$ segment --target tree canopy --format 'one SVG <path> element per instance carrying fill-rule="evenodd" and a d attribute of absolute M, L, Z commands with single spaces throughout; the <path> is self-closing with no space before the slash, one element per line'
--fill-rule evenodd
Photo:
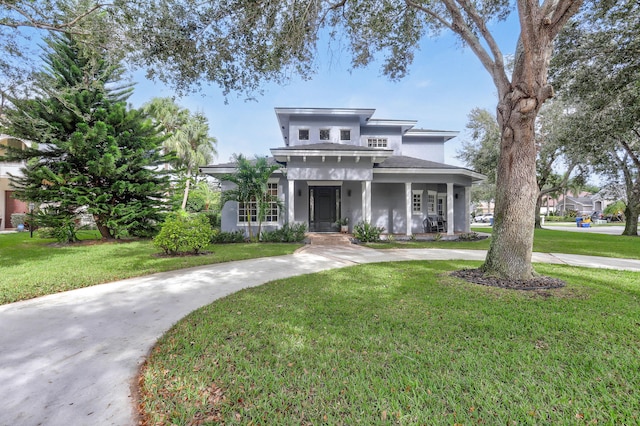
<path fill-rule="evenodd" d="M 570 24 L 558 40 L 557 53 L 552 64 L 552 74 L 559 89 L 560 95 L 570 108 L 567 120 L 574 129 L 574 136 L 595 170 L 609 176 L 614 181 L 624 182 L 627 192 L 627 221 L 624 233 L 628 235 L 637 235 L 637 219 L 640 212 L 640 40 L 640 4 L 634 0 L 591 2 L 581 16 Z"/>

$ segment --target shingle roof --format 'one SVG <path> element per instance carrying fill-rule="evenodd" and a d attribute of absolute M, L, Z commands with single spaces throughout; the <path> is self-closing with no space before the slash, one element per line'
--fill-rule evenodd
<path fill-rule="evenodd" d="M 408 168 L 415 169 L 419 168 L 430 169 L 464 169 L 464 168 L 456 166 L 411 157 L 405 156 L 391 156 L 381 163 L 374 166 L 377 168 Z"/>

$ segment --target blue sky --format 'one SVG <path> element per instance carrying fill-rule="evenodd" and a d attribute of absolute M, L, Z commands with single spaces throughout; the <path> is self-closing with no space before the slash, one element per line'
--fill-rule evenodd
<path fill-rule="evenodd" d="M 363 69 L 351 69 L 349 57 L 329 50 L 329 46 L 323 43 L 318 46 L 319 61 L 317 75 L 310 81 L 295 80 L 284 86 L 270 84 L 263 86 L 264 94 L 256 96 L 256 101 L 248 101 L 231 93 L 226 101 L 219 87 L 203 85 L 202 92 L 175 100 L 179 105 L 205 114 L 209 120 L 211 136 L 217 137 L 218 156 L 214 162 L 227 162 L 235 152 L 250 156 L 271 154 L 269 149 L 283 144 L 274 111 L 274 107 L 308 107 L 375 108 L 375 118 L 418 120 L 417 128 L 460 131 L 461 135 L 445 144 L 445 163 L 462 165 L 455 157 L 465 136 L 464 132 L 468 114 L 476 106 L 494 111 L 497 103 L 496 89 L 488 73 L 469 49 L 460 47 L 460 42 L 452 35 L 444 33 L 440 38 L 424 40 L 407 77 L 398 82 L 391 82 L 381 74 L 379 63 Z M 137 85 L 129 102 L 136 108 L 156 96 L 175 96 L 169 87 L 146 80 L 140 72 L 133 75 Z M 505 55 L 513 53 L 518 35 L 517 23 L 512 19 L 493 28 Z"/>

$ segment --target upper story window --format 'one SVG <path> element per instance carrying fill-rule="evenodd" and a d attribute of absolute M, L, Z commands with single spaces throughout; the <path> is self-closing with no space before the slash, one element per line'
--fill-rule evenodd
<path fill-rule="evenodd" d="M 368 138 L 368 147 L 373 148 L 386 148 L 387 146 L 387 138 Z"/>
<path fill-rule="evenodd" d="M 340 130 L 340 140 L 343 141 L 350 141 L 351 139 L 351 131 L 349 130 Z"/>
<path fill-rule="evenodd" d="M 309 130 L 307 129 L 299 129 L 298 132 L 298 139 L 301 140 L 309 140 Z"/>
<path fill-rule="evenodd" d="M 319 134 L 319 139 L 322 141 L 326 141 L 330 140 L 330 129 L 320 129 Z"/>

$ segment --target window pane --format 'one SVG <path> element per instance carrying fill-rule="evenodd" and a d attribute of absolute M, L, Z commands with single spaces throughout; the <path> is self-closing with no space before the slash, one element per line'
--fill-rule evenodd
<path fill-rule="evenodd" d="M 387 146 L 387 139 L 385 138 L 368 138 L 368 146 L 372 148 L 386 148 Z"/>
<path fill-rule="evenodd" d="M 340 133 L 340 140 L 345 141 L 350 141 L 351 139 L 350 130 L 341 130 Z"/>
<path fill-rule="evenodd" d="M 299 129 L 299 135 L 298 139 L 301 140 L 309 140 L 309 130 L 307 129 Z"/>
<path fill-rule="evenodd" d="M 330 130 L 328 129 L 320 129 L 320 135 L 319 133 L 320 139 L 321 140 L 325 140 L 323 141 L 330 140 Z"/>

